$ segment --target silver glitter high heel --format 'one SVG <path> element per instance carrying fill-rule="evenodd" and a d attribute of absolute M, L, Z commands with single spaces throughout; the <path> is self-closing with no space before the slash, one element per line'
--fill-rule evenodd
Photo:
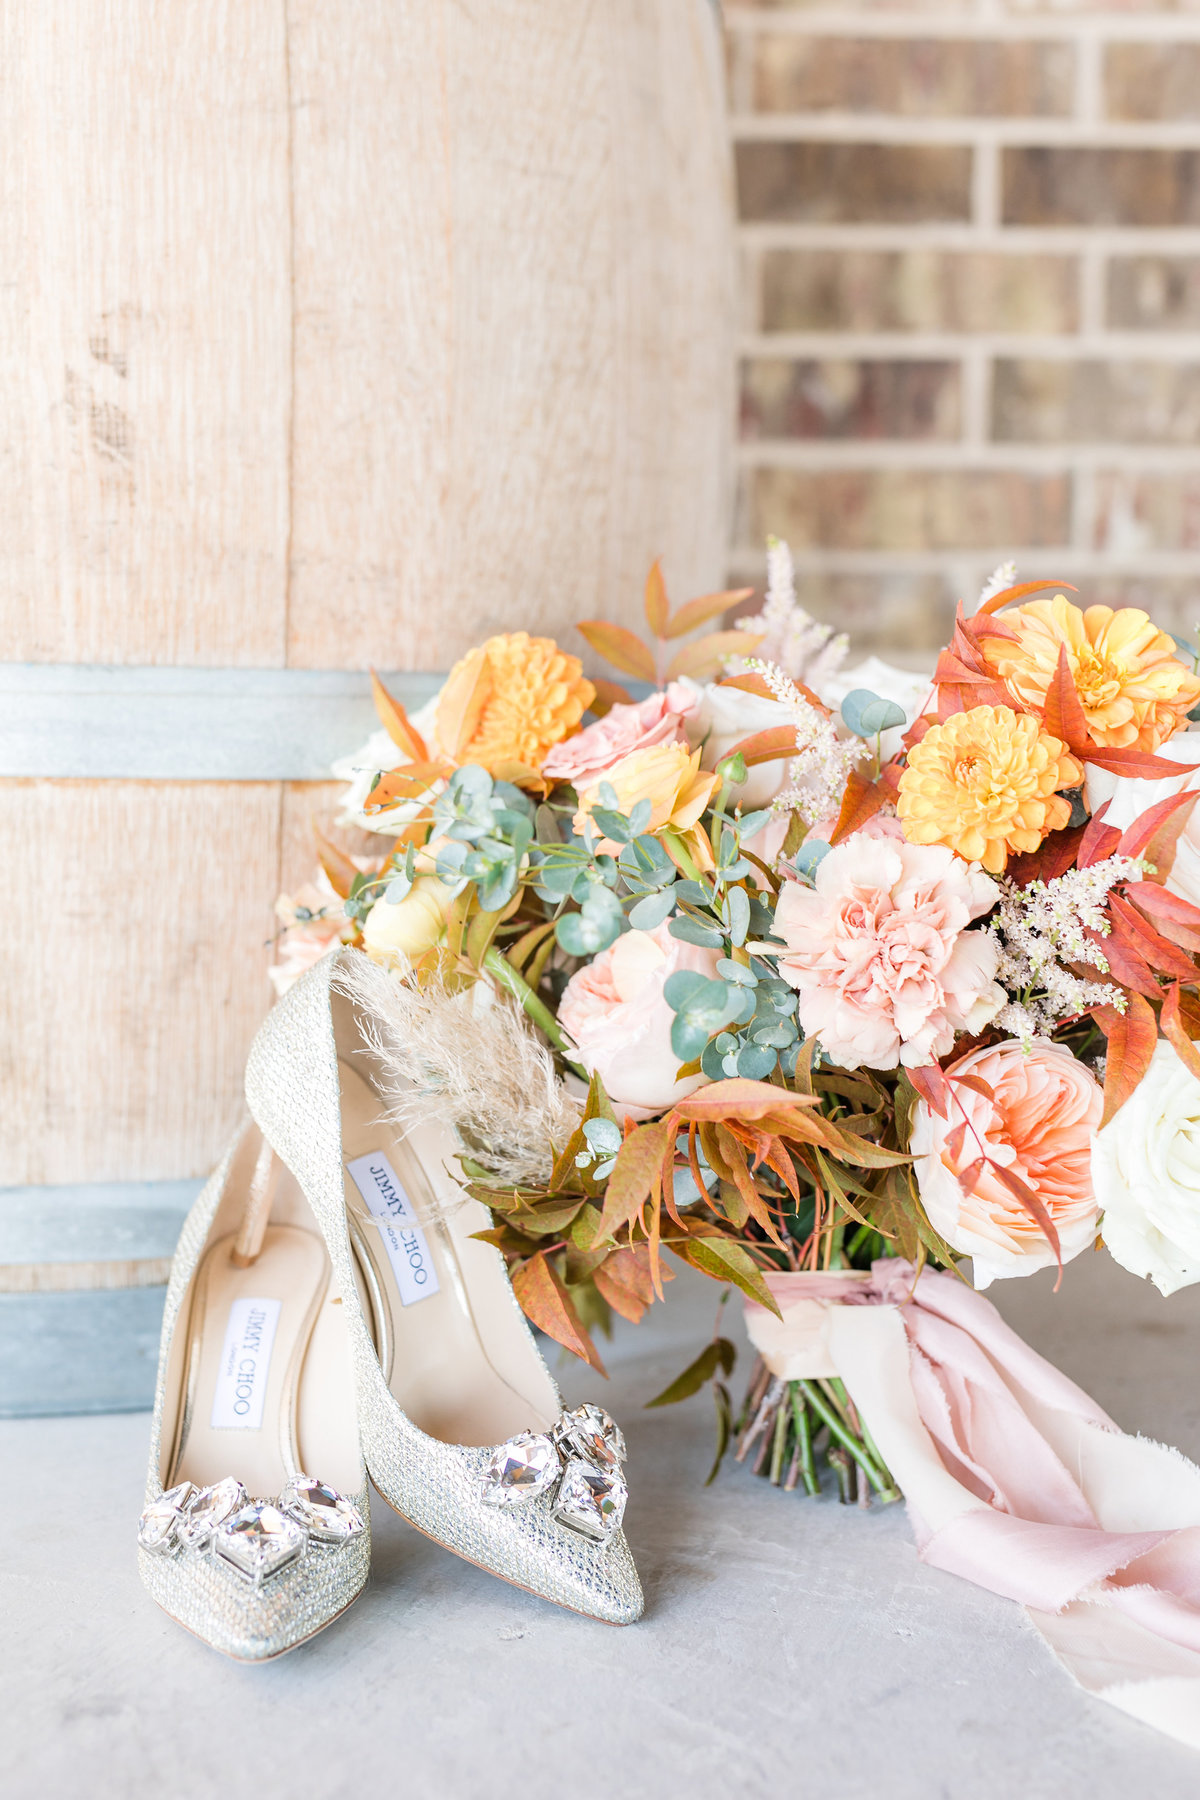
<path fill-rule="evenodd" d="M 280 1655 L 323 1629 L 354 1601 L 367 1579 L 370 1550 L 367 1481 L 358 1439 L 346 1310 L 333 1284 L 326 1247 L 300 1189 L 251 1125 L 237 1139 L 189 1213 L 176 1250 L 165 1307 L 145 1507 L 138 1525 L 139 1566 L 144 1585 L 164 1610 L 210 1646 L 240 1661 L 260 1661 Z"/>
<path fill-rule="evenodd" d="M 252 1047 L 247 1068 L 246 1099 L 265 1137 L 298 1180 L 325 1235 L 335 1279 L 344 1296 L 357 1376 L 359 1420 L 368 1472 L 382 1497 L 413 1525 L 463 1558 L 557 1604 L 617 1625 L 634 1622 L 643 1610 L 640 1582 L 620 1526 L 626 1498 L 622 1434 L 601 1408 L 586 1405 L 568 1413 L 512 1293 L 501 1253 L 473 1235 L 492 1223 L 485 1208 L 468 1197 L 453 1171 L 459 1147 L 431 1095 L 427 1118 L 402 1134 L 375 1084 L 381 1074 L 354 1003 L 339 987 L 339 969 L 352 950 L 323 958 L 274 1006 Z"/>

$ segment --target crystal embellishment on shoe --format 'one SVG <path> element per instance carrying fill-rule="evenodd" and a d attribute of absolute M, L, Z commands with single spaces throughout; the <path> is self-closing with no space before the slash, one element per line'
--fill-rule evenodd
<path fill-rule="evenodd" d="M 305 1530 L 314 1541 L 324 1544 L 339 1544 L 361 1535 L 366 1529 L 363 1517 L 357 1506 L 328 1484 L 307 1475 L 297 1475 L 287 1483 L 279 1499 L 280 1510 Z"/>
<path fill-rule="evenodd" d="M 627 1452 L 622 1432 L 605 1410 L 590 1403 L 563 1412 L 548 1434 L 523 1432 L 493 1450 L 483 1476 L 482 1499 L 491 1506 L 523 1507 L 543 1495 L 553 1496 L 552 1517 L 561 1525 L 597 1543 L 606 1544 L 619 1529 L 629 1492 L 619 1468 Z"/>
<path fill-rule="evenodd" d="M 184 1481 L 163 1493 L 142 1512 L 138 1526 L 138 1543 L 142 1549 L 157 1555 L 173 1555 L 178 1547 L 178 1531 L 186 1507 L 197 1491 L 192 1481 Z"/>
<path fill-rule="evenodd" d="M 559 1453 L 550 1435 L 524 1432 L 501 1444 L 493 1453 L 485 1471 L 482 1496 L 487 1504 L 495 1506 L 523 1505 L 552 1488 L 559 1479 L 562 1471 Z"/>
<path fill-rule="evenodd" d="M 220 1525 L 246 1503 L 246 1492 L 241 1482 L 231 1476 L 200 1490 L 182 1506 L 176 1538 L 183 1549 L 198 1551 L 208 1548 L 213 1534 Z"/>
<path fill-rule="evenodd" d="M 243 1506 L 214 1533 L 213 1546 L 215 1555 L 225 1560 L 241 1575 L 258 1586 L 302 1556 L 307 1548 L 308 1538 L 304 1528 L 269 1501 L 255 1501 Z"/>
<path fill-rule="evenodd" d="M 616 1470 L 626 1458 L 626 1448 L 623 1435 L 616 1423 L 605 1410 L 592 1403 L 585 1404 L 563 1412 L 552 1431 L 555 1444 L 564 1458 L 583 1457 L 606 1469 Z"/>
<path fill-rule="evenodd" d="M 163 1493 L 143 1510 L 138 1527 L 138 1543 L 150 1553 L 164 1555 L 212 1553 L 257 1586 L 302 1556 L 311 1545 L 319 1551 L 334 1550 L 366 1533 L 366 1522 L 359 1507 L 326 1482 L 301 1474 L 291 1478 L 277 1500 L 248 1500 L 243 1485 L 232 1476 L 199 1491 L 187 1480 Z"/>
<path fill-rule="evenodd" d="M 552 1511 L 556 1521 L 596 1542 L 606 1543 L 620 1526 L 627 1501 L 627 1486 L 615 1468 L 608 1472 L 585 1458 L 576 1458 L 567 1463 Z"/>

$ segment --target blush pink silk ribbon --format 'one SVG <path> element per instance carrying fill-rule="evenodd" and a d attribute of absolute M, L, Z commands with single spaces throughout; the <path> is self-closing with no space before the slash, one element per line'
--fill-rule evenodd
<path fill-rule="evenodd" d="M 748 1302 L 748 1334 L 770 1370 L 784 1380 L 839 1376 L 906 1498 L 919 1553 L 925 1561 L 1019 1602 L 1066 1669 L 1083 1688 L 1191 1747 L 1200 1749 L 1200 1470 L 1175 1450 L 1122 1432 L 1083 1391 L 1038 1355 L 1003 1322 L 993 1305 L 954 1276 L 885 1261 L 868 1273 L 782 1274 L 767 1278 L 783 1320 Z"/>

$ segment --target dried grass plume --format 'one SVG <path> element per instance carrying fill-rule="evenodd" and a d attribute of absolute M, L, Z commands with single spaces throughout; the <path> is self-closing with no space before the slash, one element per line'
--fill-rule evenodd
<path fill-rule="evenodd" d="M 579 1112 L 557 1074 L 550 1053 L 540 1044 L 517 1007 L 482 981 L 466 992 L 452 993 L 437 977 L 418 986 L 359 954 L 342 958 L 334 984 L 359 1007 L 364 1035 L 380 1064 L 380 1086 L 392 1119 L 405 1131 L 427 1116 L 429 1095 L 434 1093 L 468 1154 L 506 1184 L 529 1187 L 547 1182 L 556 1156 L 578 1126 Z"/>

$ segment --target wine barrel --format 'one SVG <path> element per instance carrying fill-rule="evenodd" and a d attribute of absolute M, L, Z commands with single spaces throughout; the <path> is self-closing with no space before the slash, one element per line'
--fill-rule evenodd
<path fill-rule="evenodd" d="M 300 0 L 273 10 L 228 0 L 12 0 L 4 7 L 0 224 L 0 823 L 10 902 L 0 995 L 0 1412 L 145 1403 L 153 1387 L 152 1320 L 174 1223 L 237 1119 L 243 1057 L 266 1004 L 275 893 L 311 872 L 310 815 L 329 816 L 328 755 L 352 748 L 371 721 L 364 669 L 378 665 L 416 702 L 467 647 L 498 629 L 543 631 L 582 652 L 571 622 L 600 615 L 637 624 L 642 579 L 657 554 L 678 597 L 722 586 L 728 534 L 733 403 L 732 203 L 717 17 L 709 0 L 498 0 L 474 9 L 391 0 Z M 114 1336 L 131 1347 L 121 1371 L 80 1364 L 78 1342 Z"/>

